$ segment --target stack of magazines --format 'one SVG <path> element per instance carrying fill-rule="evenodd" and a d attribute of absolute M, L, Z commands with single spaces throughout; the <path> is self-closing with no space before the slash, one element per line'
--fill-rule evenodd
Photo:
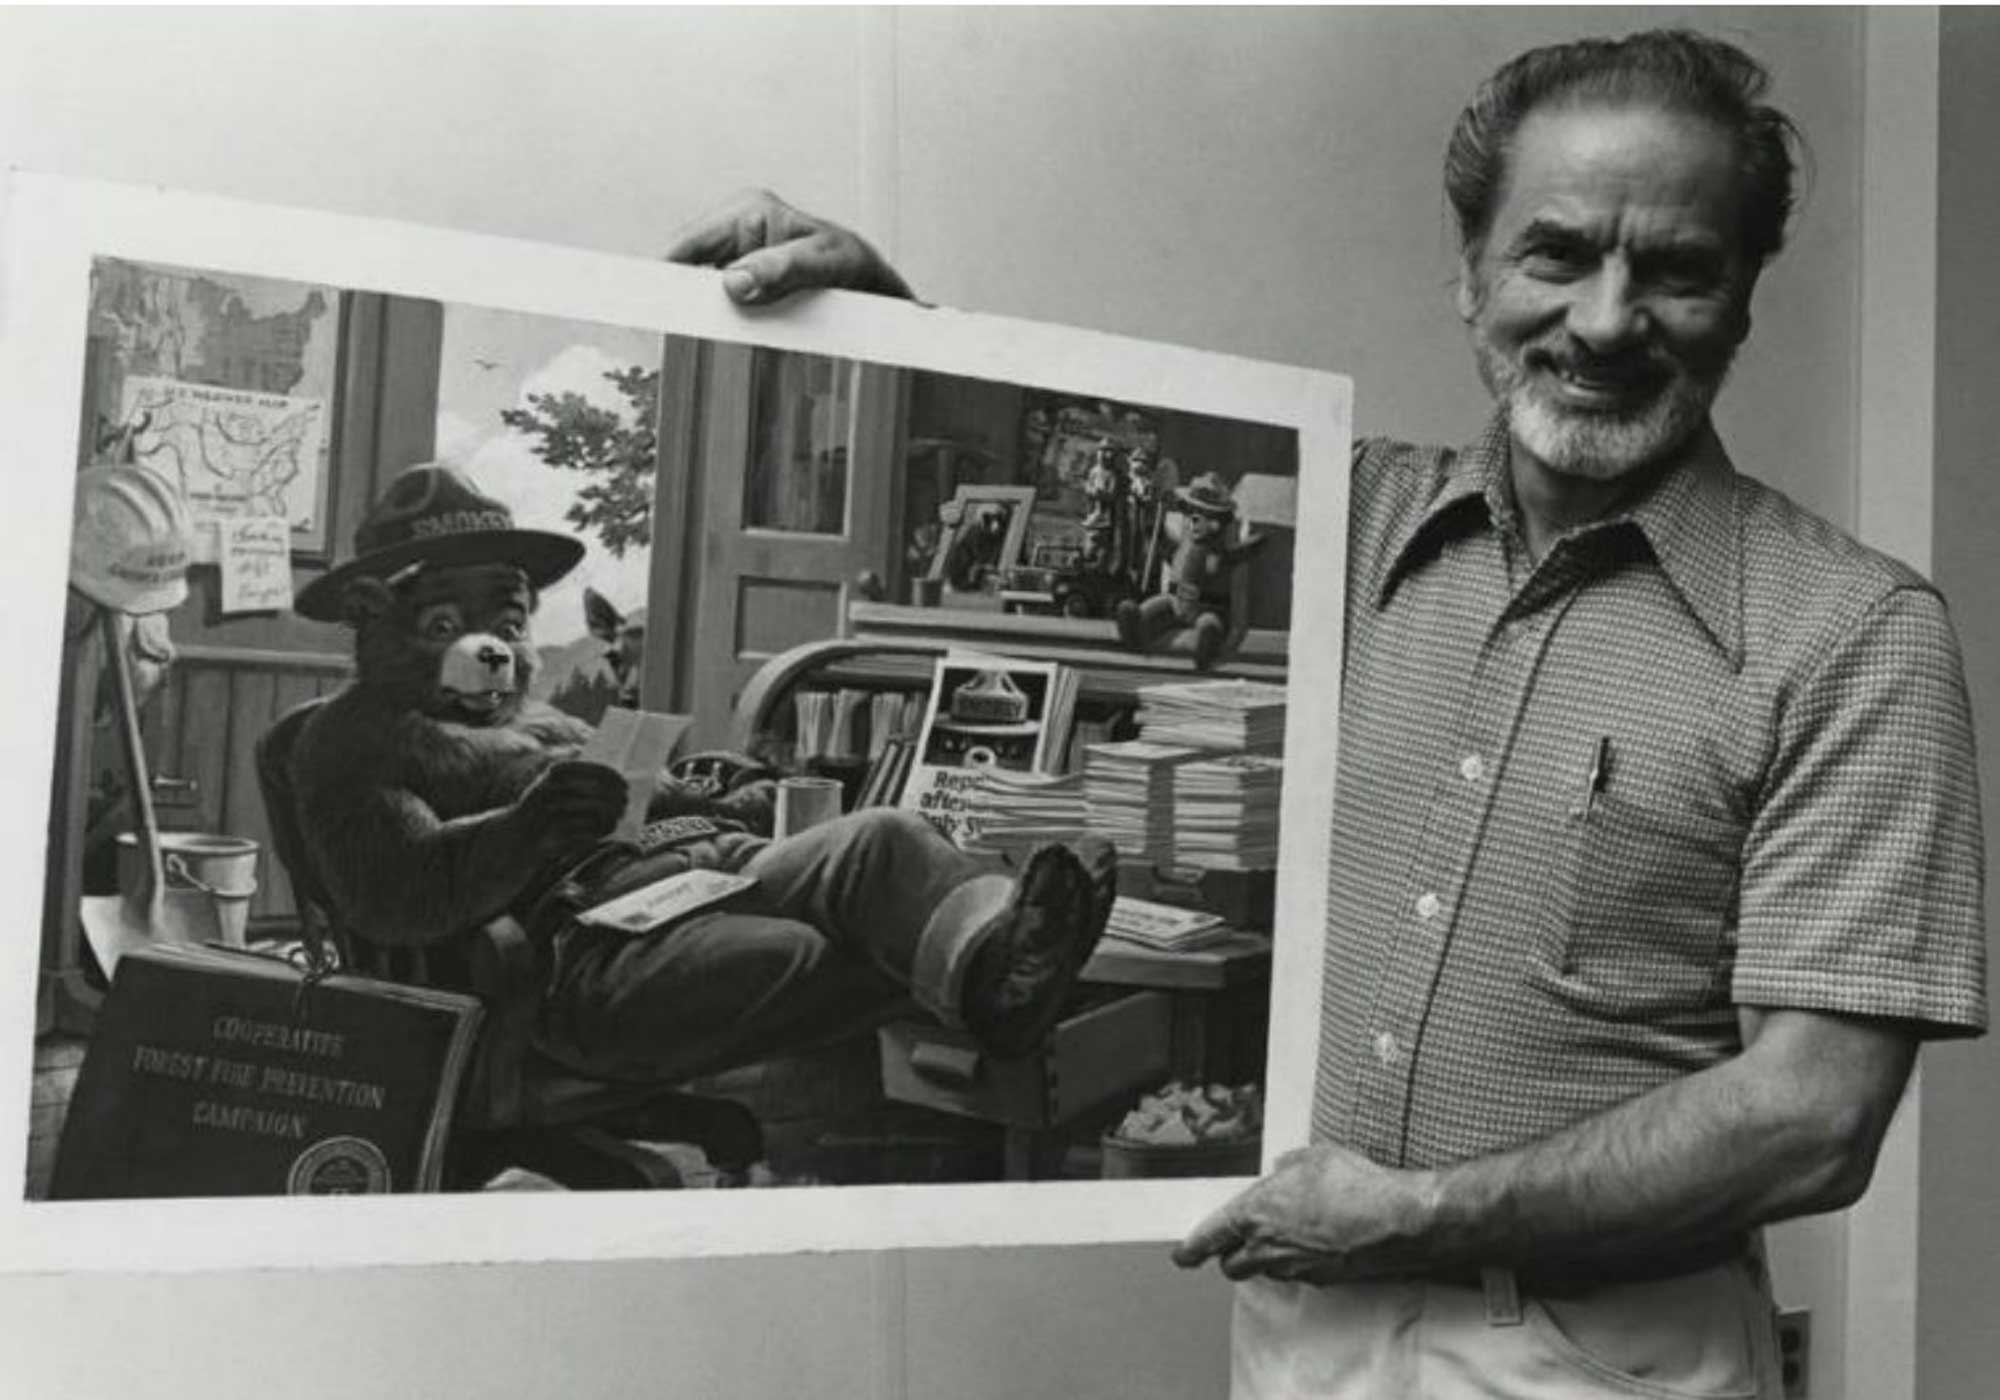
<path fill-rule="evenodd" d="M 1196 869 L 1243 870 L 1275 869 L 1277 857 L 1282 760 L 1273 756 L 1234 752 L 1180 765 L 1174 772 L 1173 807 L 1175 825 L 1174 856 L 1177 865 Z"/>
<path fill-rule="evenodd" d="M 967 851 L 984 854 L 1025 855 L 1042 844 L 1073 841 L 1086 825 L 1083 775 L 1018 772 L 995 767 L 982 770 L 968 798 L 964 813 L 967 829 L 963 846 Z"/>
<path fill-rule="evenodd" d="M 1200 750 L 1139 740 L 1092 745 L 1086 750 L 1083 783 L 1087 829 L 1113 844 L 1122 858 L 1168 864 L 1175 844 L 1174 775 L 1177 765 L 1201 757 Z"/>
<path fill-rule="evenodd" d="M 1281 685 L 1237 679 L 1147 686 L 1141 689 L 1137 718 L 1142 739 L 1160 744 L 1186 745 L 1213 750 L 1276 752 L 1282 748 L 1286 709 L 1285 688 Z"/>
<path fill-rule="evenodd" d="M 1185 951 L 1208 946 L 1233 936 L 1219 915 L 1120 895 L 1115 902 L 1105 930 L 1105 937 L 1159 951 Z"/>

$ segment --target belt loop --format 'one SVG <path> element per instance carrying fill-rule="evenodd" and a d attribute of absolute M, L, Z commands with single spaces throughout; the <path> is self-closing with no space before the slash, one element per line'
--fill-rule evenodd
<path fill-rule="evenodd" d="M 1479 1270 L 1484 1295 L 1486 1319 L 1489 1326 L 1518 1326 L 1524 1321 L 1517 1278 L 1512 1268 L 1487 1267 Z"/>

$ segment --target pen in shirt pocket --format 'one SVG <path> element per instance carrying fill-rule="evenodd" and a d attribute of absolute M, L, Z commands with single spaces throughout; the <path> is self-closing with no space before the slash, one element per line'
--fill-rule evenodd
<path fill-rule="evenodd" d="M 1604 790 L 1608 779 L 1611 756 L 1611 741 L 1609 736 L 1600 736 L 1592 743 L 1585 777 L 1581 804 L 1576 810 L 1576 816 L 1588 819 L 1598 795 Z"/>

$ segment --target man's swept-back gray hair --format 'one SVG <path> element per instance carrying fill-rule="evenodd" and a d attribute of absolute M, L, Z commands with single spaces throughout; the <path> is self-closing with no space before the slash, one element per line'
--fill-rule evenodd
<path fill-rule="evenodd" d="M 1445 190 L 1458 224 L 1462 247 L 1470 255 L 1480 252 L 1498 201 L 1514 134 L 1529 113 L 1546 106 L 1645 102 L 1710 120 L 1735 143 L 1742 192 L 1740 244 L 1753 267 L 1760 267 L 1780 250 L 1793 204 L 1794 151 L 1801 139 L 1790 117 L 1762 102 L 1770 75 L 1756 60 L 1729 43 L 1685 30 L 1655 30 L 1616 39 L 1587 39 L 1534 49 L 1509 61 L 1483 83 L 1454 126 L 1445 157 Z"/>

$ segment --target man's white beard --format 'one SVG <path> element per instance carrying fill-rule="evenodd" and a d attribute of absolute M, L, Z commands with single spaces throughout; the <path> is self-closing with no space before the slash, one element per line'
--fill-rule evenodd
<path fill-rule="evenodd" d="M 1491 393 L 1506 405 L 1511 436 L 1555 474 L 1597 481 L 1612 481 L 1662 461 L 1685 445 L 1702 426 L 1727 374 L 1727 361 L 1705 377 L 1676 364 L 1672 378 L 1649 401 L 1629 412 L 1593 412 L 1554 402 L 1545 392 L 1541 379 L 1524 366 L 1525 348 L 1511 356 L 1492 345 L 1482 326 L 1475 324 L 1473 337 L 1481 375 Z"/>

